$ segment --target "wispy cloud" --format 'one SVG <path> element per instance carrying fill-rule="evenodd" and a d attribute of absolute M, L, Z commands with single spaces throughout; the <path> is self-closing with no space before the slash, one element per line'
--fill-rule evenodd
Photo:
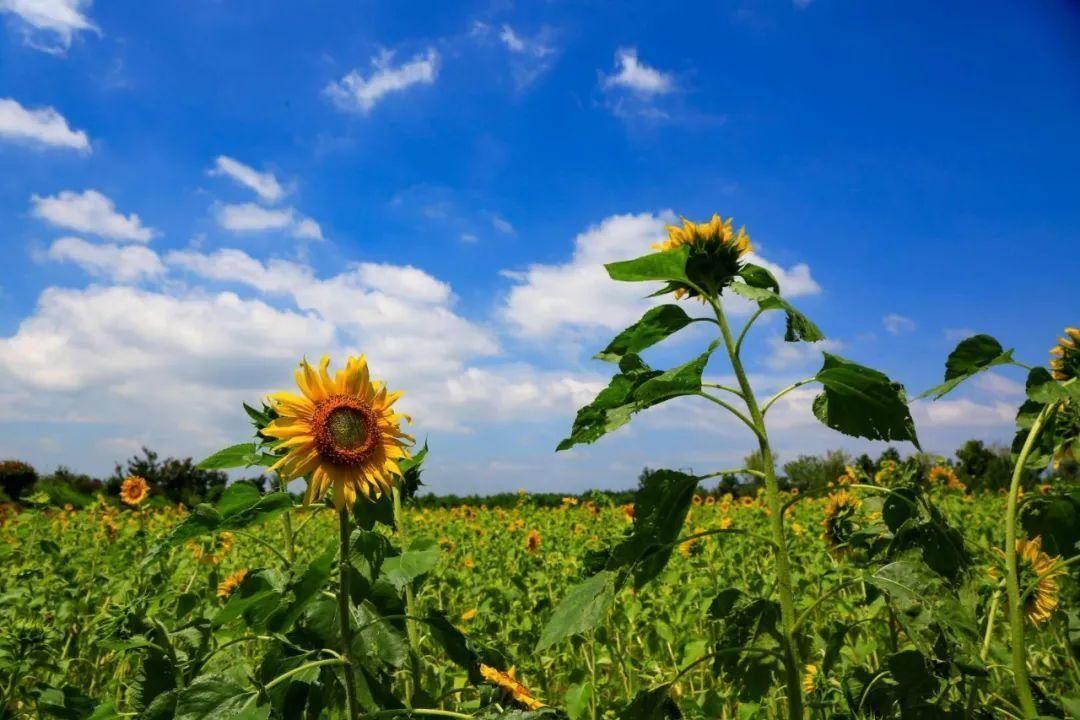
<path fill-rule="evenodd" d="M 909 317 L 895 313 L 890 313 L 883 317 L 882 322 L 883 326 L 887 332 L 893 335 L 902 335 L 914 331 L 917 326 L 914 320 Z"/>
<path fill-rule="evenodd" d="M 22 27 L 27 44 L 40 50 L 56 54 L 63 54 L 70 46 L 74 35 L 83 31 L 99 31 L 83 11 L 90 6 L 92 0 L 0 0 L 0 13 L 9 13 L 17 18 Z"/>
<path fill-rule="evenodd" d="M 83 233 L 89 233 L 115 240 L 142 242 L 149 242 L 154 235 L 154 230 L 143 225 L 139 215 L 132 213 L 126 216 L 118 212 L 112 200 L 98 191 L 88 190 L 83 192 L 63 191 L 56 196 L 44 197 L 34 195 L 31 199 L 33 215 L 53 225 Z"/>
<path fill-rule="evenodd" d="M 106 278 L 118 283 L 136 282 L 143 279 L 161 276 L 165 271 L 165 267 L 156 253 L 147 247 L 140 245 L 120 245 L 108 243 L 92 243 L 76 237 L 64 237 L 55 241 L 49 249 L 47 256 L 50 260 L 74 263 L 93 276 Z"/>
<path fill-rule="evenodd" d="M 220 156 L 216 158 L 214 167 L 209 171 L 211 175 L 226 176 L 253 191 L 263 200 L 270 203 L 275 203 L 284 196 L 285 190 L 272 173 L 266 172 L 260 172 L 241 162 L 227 156 Z"/>
<path fill-rule="evenodd" d="M 325 93 L 340 107 L 347 110 L 358 110 L 367 114 L 387 95 L 405 90 L 414 85 L 433 84 L 438 74 L 439 54 L 433 47 L 423 53 L 415 55 L 409 60 L 397 65 L 393 64 L 394 52 L 385 49 L 372 59 L 373 70 L 366 76 L 358 69 L 354 69 L 339 81 L 331 82 L 325 89 Z"/>
<path fill-rule="evenodd" d="M 300 216 L 294 208 L 269 208 L 253 203 L 223 204 L 216 209 L 216 220 L 223 229 L 239 233 L 253 233 L 271 231 L 286 231 L 294 237 L 301 239 L 322 240 L 323 236 L 320 226 L 313 219 Z"/>
<path fill-rule="evenodd" d="M 0 99 L 0 138 L 13 142 L 40 147 L 66 148 L 89 152 L 90 144 L 87 134 L 81 130 L 75 130 L 70 127 L 67 120 L 54 108 L 46 107 L 35 109 L 26 108 L 13 98 Z"/>
<path fill-rule="evenodd" d="M 605 77 L 603 83 L 605 88 L 622 88 L 643 96 L 651 96 L 669 93 L 675 89 L 673 76 L 650 66 L 639 60 L 636 48 L 621 48 L 616 53 L 616 62 L 617 72 Z"/>

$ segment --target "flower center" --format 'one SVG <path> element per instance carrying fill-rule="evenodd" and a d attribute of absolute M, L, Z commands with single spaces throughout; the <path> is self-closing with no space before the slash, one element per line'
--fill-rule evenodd
<path fill-rule="evenodd" d="M 376 415 L 370 407 L 355 397 L 336 395 L 328 398 L 317 407 L 312 423 L 315 433 L 316 448 L 322 457 L 332 463 L 345 466 L 356 466 L 366 461 L 378 444 L 379 434 Z"/>

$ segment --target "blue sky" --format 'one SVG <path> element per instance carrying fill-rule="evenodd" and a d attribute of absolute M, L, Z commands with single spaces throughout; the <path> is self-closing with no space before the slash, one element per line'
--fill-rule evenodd
<path fill-rule="evenodd" d="M 647 306 L 642 289 L 607 282 L 599 264 L 643 253 L 674 216 L 732 215 L 747 226 L 763 259 L 785 280 L 785 290 L 830 336 L 821 348 L 784 346 L 778 322 L 762 324 L 748 353 L 762 392 L 813 373 L 823 348 L 881 368 L 916 392 L 938 382 L 947 351 L 969 331 L 990 332 L 1039 363 L 1063 326 L 1077 324 L 1074 261 L 1080 224 L 1080 9 L 1073 3 L 918 2 L 524 3 L 271 3 L 0 0 L 0 237 L 7 270 L 0 280 L 0 455 L 25 457 L 46 471 L 59 463 L 100 474 L 144 443 L 170 454 L 198 456 L 246 436 L 239 404 L 287 384 L 299 356 L 368 352 L 376 373 L 407 392 L 407 405 L 433 449 L 429 481 L 437 491 L 630 486 L 642 465 L 725 468 L 751 448 L 749 437 L 692 400 L 655 409 L 600 444 L 553 454 L 576 409 L 603 385 L 611 369 L 589 357 Z M 924 446 L 946 454 L 967 437 L 1008 438 L 1020 377 L 988 375 L 947 402 L 914 408 Z M 781 460 L 830 447 L 879 450 L 818 428 L 807 409 L 812 393 L 795 393 L 773 420 Z M 691 333 L 649 357 L 661 367 L 695 354 L 705 338 Z"/>

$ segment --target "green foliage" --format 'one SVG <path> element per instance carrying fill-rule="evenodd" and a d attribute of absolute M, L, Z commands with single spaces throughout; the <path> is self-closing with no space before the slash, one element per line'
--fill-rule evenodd
<path fill-rule="evenodd" d="M 215 500 L 223 492 L 228 476 L 219 470 L 205 469 L 195 465 L 191 459 L 168 458 L 160 461 L 157 453 L 144 447 L 139 455 L 132 457 L 123 465 L 117 463 L 112 477 L 107 482 L 108 490 L 116 495 L 124 479 L 132 474 L 144 478 L 157 491 L 171 502 L 192 506 L 202 502 Z"/>
<path fill-rule="evenodd" d="M 1005 364 L 1013 364 L 1012 350 L 1005 350 L 996 339 L 989 335 L 979 334 L 968 338 L 959 343 L 947 359 L 944 383 L 923 393 L 920 398 L 931 397 L 935 400 L 939 399 L 950 392 L 967 379 L 993 367 Z"/>
<path fill-rule="evenodd" d="M 0 490 L 9 498 L 16 500 L 20 498 L 26 490 L 32 487 L 39 477 L 33 467 L 27 463 L 16 460 L 2 460 L 0 464 Z"/>
<path fill-rule="evenodd" d="M 655 307 L 647 311 L 640 320 L 623 331 L 612 340 L 606 348 L 595 356 L 598 359 L 618 363 L 628 354 L 637 354 L 665 339 L 693 322 L 683 309 L 677 305 L 668 304 Z"/>
<path fill-rule="evenodd" d="M 913 422 L 902 385 L 895 383 L 882 373 L 829 353 L 824 353 L 825 362 L 815 378 L 824 386 L 824 392 L 814 400 L 814 414 L 824 424 L 845 434 L 874 440 L 897 441 L 909 441 L 919 446 Z"/>

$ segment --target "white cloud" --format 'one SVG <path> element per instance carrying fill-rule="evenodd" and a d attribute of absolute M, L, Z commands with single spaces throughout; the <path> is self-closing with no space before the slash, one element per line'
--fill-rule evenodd
<path fill-rule="evenodd" d="M 0 13 L 10 13 L 18 17 L 27 32 L 26 39 L 29 44 L 38 49 L 54 53 L 62 53 L 70 47 L 73 36 L 80 31 L 97 31 L 96 26 L 85 16 L 84 9 L 91 5 L 91 0 L 0 0 Z M 36 34 L 43 34 L 54 39 L 54 44 L 41 44 L 36 38 Z"/>
<path fill-rule="evenodd" d="M 287 231 L 295 238 L 313 240 L 322 240 L 323 236 L 320 225 L 310 218 L 299 217 L 293 207 L 279 208 L 269 208 L 253 203 L 219 205 L 216 211 L 217 222 L 224 229 L 238 233 L 249 233 L 271 231 Z"/>
<path fill-rule="evenodd" d="M 617 72 L 604 78 L 604 86 L 610 88 L 614 87 L 626 89 L 638 94 L 649 96 L 668 93 L 674 90 L 674 81 L 671 75 L 658 70 L 640 61 L 635 48 L 620 48 L 616 53 L 616 60 Z"/>
<path fill-rule="evenodd" d="M 270 203 L 275 203 L 284 196 L 285 190 L 273 174 L 268 172 L 262 173 L 247 165 L 227 156 L 218 156 L 215 161 L 215 167 L 209 172 L 213 175 L 223 175 L 230 178 L 253 191 L 263 200 Z"/>
<path fill-rule="evenodd" d="M 1015 424 L 1016 404 L 1003 401 L 981 402 L 969 399 L 956 399 L 954 400 L 939 400 L 935 402 L 916 400 L 911 404 L 913 416 L 917 423 L 917 427 L 942 428 L 958 427 L 975 429 L 982 428 L 1004 428 Z"/>
<path fill-rule="evenodd" d="M 642 298 L 649 291 L 642 284 L 613 282 L 602 265 L 609 262 L 628 259 L 651 252 L 650 246 L 665 237 L 665 226 L 676 221 L 674 214 L 668 210 L 657 214 L 648 213 L 612 216 L 576 236 L 571 261 L 558 265 L 532 265 L 522 272 L 504 271 L 515 282 L 498 313 L 516 335 L 535 340 L 552 338 L 566 331 L 591 332 L 598 330 L 618 331 L 635 321 L 649 306 L 669 300 Z M 768 266 L 781 280 L 783 293 L 788 297 L 817 293 L 820 289 L 804 264 L 787 270 L 755 256 L 752 261 Z M 738 298 L 732 298 L 729 307 L 732 313 L 744 314 L 749 306 Z"/>
<path fill-rule="evenodd" d="M 154 234 L 153 229 L 143 226 L 138 214 L 123 215 L 117 212 L 113 200 L 93 189 L 82 192 L 62 191 L 56 196 L 46 197 L 32 196 L 33 215 L 57 226 L 84 233 L 90 233 L 114 240 L 141 242 L 149 242 Z"/>
<path fill-rule="evenodd" d="M 63 237 L 53 243 L 48 252 L 48 259 L 75 263 L 92 275 L 106 278 L 118 283 L 135 282 L 144 279 L 159 277 L 164 274 L 165 268 L 157 254 L 145 246 L 137 245 L 94 244 L 77 237 Z"/>
<path fill-rule="evenodd" d="M 415 55 L 409 61 L 393 66 L 393 52 L 385 50 L 372 59 L 373 71 L 366 77 L 356 68 L 339 81 L 329 83 L 324 92 L 343 109 L 370 112 L 378 102 L 391 93 L 399 92 L 418 84 L 433 84 L 438 73 L 439 53 L 431 47 L 424 53 Z"/>
<path fill-rule="evenodd" d="M 886 331 L 893 335 L 902 335 L 914 331 L 917 326 L 914 320 L 906 316 L 895 313 L 890 313 L 883 317 L 882 322 Z"/>
<path fill-rule="evenodd" d="M 495 229 L 504 234 L 514 234 L 514 227 L 508 220 L 498 215 L 494 215 L 492 218 L 492 224 Z"/>
<path fill-rule="evenodd" d="M 0 137 L 16 143 L 23 143 L 43 147 L 67 148 L 89 152 L 91 147 L 87 134 L 81 130 L 73 130 L 63 116 L 52 107 L 33 109 L 26 108 L 13 98 L 0 99 Z"/>
<path fill-rule="evenodd" d="M 814 343 L 798 342 L 786 342 L 781 335 L 768 338 L 769 354 L 765 361 L 766 366 L 772 370 L 783 370 L 802 367 L 812 364 L 820 364 L 822 357 L 821 352 L 839 352 L 844 345 L 840 342 L 835 340 L 827 339 Z"/>
<path fill-rule="evenodd" d="M 1008 378 L 996 372 L 984 372 L 973 378 L 973 385 L 978 389 L 992 396 L 1017 399 L 1023 398 L 1026 394 L 1025 384 L 1021 382 Z"/>

